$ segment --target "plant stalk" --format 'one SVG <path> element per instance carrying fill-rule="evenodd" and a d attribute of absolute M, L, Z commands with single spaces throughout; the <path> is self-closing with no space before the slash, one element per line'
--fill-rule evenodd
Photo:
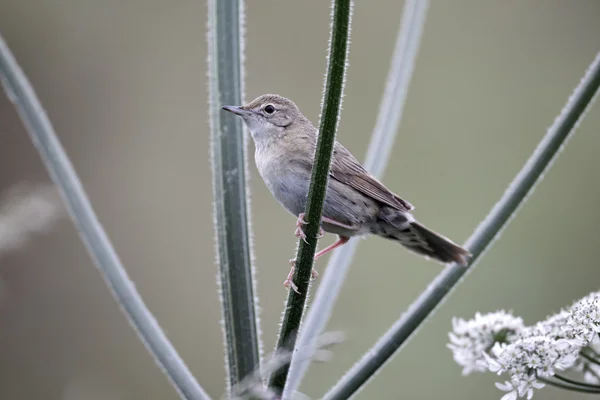
<path fill-rule="evenodd" d="M 600 394 L 600 388 L 597 389 L 578 386 L 573 385 L 554 380 L 545 378 L 537 378 L 542 382 L 549 385 L 559 388 L 573 391 L 583 393 L 596 394 Z"/>
<path fill-rule="evenodd" d="M 182 398 L 187 399 L 202 400 L 210 398 L 193 376 L 139 295 L 94 212 L 81 183 L 47 116 L 30 83 L 1 36 L 0 37 L 0 80 L 9 98 L 14 104 L 34 145 L 38 151 L 53 181 L 58 188 L 67 209 L 91 257 L 103 276 L 109 289 L 138 335 Z"/>
<path fill-rule="evenodd" d="M 399 128 L 418 52 L 420 40 L 425 22 L 429 0 L 407 0 L 404 6 L 401 24 L 397 35 L 395 47 L 385 89 L 371 141 L 367 152 L 364 167 L 376 177 L 382 177 L 392 151 L 394 140 Z M 314 342 L 323 331 L 330 316 L 360 240 L 351 240 L 344 247 L 335 250 L 326 268 L 314 299 L 299 333 L 296 348 L 314 348 Z M 298 389 L 311 361 L 309 357 L 294 357 L 292 361 L 282 399 L 290 399 Z"/>
<path fill-rule="evenodd" d="M 309 283 L 313 266 L 318 236 L 325 197 L 325 193 L 328 182 L 331 158 L 340 115 L 347 65 L 352 9 L 353 2 L 349 0 L 333 0 L 332 5 L 332 19 L 328 58 L 327 72 L 317 146 L 314 161 L 305 214 L 305 219 L 308 223 L 303 227 L 307 238 L 306 242 L 300 240 L 296 258 L 297 262 L 293 279 L 300 293 L 290 290 L 278 339 L 276 351 L 286 350 L 291 352 L 294 348 L 296 340 L 296 334 L 300 326 L 309 289 Z M 270 377 L 269 385 L 277 392 L 281 392 L 284 387 L 290 365 L 286 365 Z"/>
<path fill-rule="evenodd" d="M 218 278 L 223 319 L 223 332 L 226 350 L 227 394 L 231 394 L 231 388 L 246 377 L 254 373 L 259 366 L 261 353 L 257 309 L 258 300 L 255 294 L 254 273 L 252 261 L 252 243 L 250 235 L 249 198 L 247 182 L 248 173 L 246 152 L 248 139 L 240 119 L 225 114 L 220 107 L 225 104 L 243 105 L 244 80 L 243 63 L 243 0 L 209 0 L 208 26 L 209 60 L 208 58 L 211 141 L 211 154 L 214 200 L 215 234 L 219 268 Z"/>
<path fill-rule="evenodd" d="M 593 389 L 600 391 L 600 387 L 599 385 L 591 384 L 584 382 L 577 381 L 566 377 L 559 374 L 555 374 L 553 377 L 568 384 L 574 385 L 575 386 Z"/>

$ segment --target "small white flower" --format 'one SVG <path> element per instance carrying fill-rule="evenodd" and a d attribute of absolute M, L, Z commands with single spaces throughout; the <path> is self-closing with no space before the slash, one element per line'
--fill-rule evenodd
<path fill-rule="evenodd" d="M 496 359 L 490 356 L 486 353 L 484 352 L 483 354 L 485 361 L 482 365 L 482 366 L 486 365 L 490 372 L 497 373 L 499 376 L 505 369 L 505 367 L 500 364 Z"/>
<path fill-rule="evenodd" d="M 522 378 L 519 384 L 518 392 L 520 397 L 525 397 L 529 400 L 533 397 L 533 393 L 534 393 L 533 389 L 539 389 L 544 387 L 545 385 L 537 380 L 533 375 L 529 375 L 523 378 Z"/>
<path fill-rule="evenodd" d="M 594 292 L 576 302 L 570 309 L 571 314 L 571 318 L 568 322 L 568 326 L 582 337 L 586 342 L 586 346 L 600 331 L 600 292 Z"/>
<path fill-rule="evenodd" d="M 459 318 L 453 318 L 452 323 L 453 327 L 453 331 L 449 333 L 450 342 L 447 346 L 452 350 L 454 359 L 457 363 L 463 367 L 462 375 L 466 375 L 472 372 L 482 372 L 488 370 L 488 364 L 485 354 L 498 342 L 507 342 L 515 338 L 517 333 L 521 331 L 524 327 L 523 320 L 503 311 L 483 315 L 477 312 L 475 318 L 470 320 L 466 320 Z"/>
<path fill-rule="evenodd" d="M 520 338 L 509 344 L 498 345 L 493 348 L 493 354 L 496 359 L 496 363 L 502 366 L 502 370 L 498 371 L 496 365 L 488 361 L 490 371 L 493 372 L 508 372 L 513 380 L 515 380 L 521 384 L 525 383 L 527 388 L 534 387 L 535 377 L 548 377 L 554 375 L 555 369 L 565 369 L 573 366 L 580 348 L 572 345 L 563 339 L 557 340 L 552 339 L 545 336 L 528 337 Z M 523 396 L 525 392 L 521 391 L 519 395 Z"/>
<path fill-rule="evenodd" d="M 577 360 L 579 351 L 575 351 L 571 353 L 567 353 L 561 356 L 557 361 L 555 365 L 556 368 L 560 370 L 565 370 L 574 366 Z"/>
<path fill-rule="evenodd" d="M 508 392 L 508 393 L 504 395 L 501 399 L 502 400 L 516 400 L 518 397 L 518 388 L 514 386 L 512 382 L 510 381 L 506 381 L 503 383 L 495 383 L 495 386 L 500 390 Z"/>

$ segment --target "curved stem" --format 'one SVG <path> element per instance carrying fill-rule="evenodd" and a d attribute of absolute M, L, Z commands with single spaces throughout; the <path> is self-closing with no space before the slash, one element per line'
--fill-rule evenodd
<path fill-rule="evenodd" d="M 560 388 L 568 390 L 577 391 L 577 392 L 593 394 L 600 394 L 600 389 L 594 389 L 582 387 L 578 387 L 570 384 L 567 384 L 551 380 L 552 379 L 538 378 L 541 382 Z"/>
<path fill-rule="evenodd" d="M 442 271 L 408 309 L 348 373 L 325 395 L 324 399 L 347 399 L 359 390 L 402 346 L 441 303 L 467 272 L 471 271 L 474 265 L 511 219 L 556 157 L 564 144 L 574 130 L 596 95 L 600 84 L 600 53 L 598 53 L 563 109 L 545 135 L 534 152 L 510 185 L 503 195 L 466 243 L 466 247 L 473 255 L 469 264 L 470 268 L 465 268 L 456 264 L 451 264 Z"/>
<path fill-rule="evenodd" d="M 600 360 L 596 359 L 596 358 L 589 355 L 583 351 L 582 352 L 581 350 L 580 355 L 591 363 L 598 365 L 600 365 Z"/>
<path fill-rule="evenodd" d="M 0 79 L 10 99 L 14 104 L 53 181 L 58 187 L 67 209 L 91 257 L 101 273 L 113 296 L 118 302 L 127 318 L 157 362 L 181 396 L 186 399 L 209 399 L 208 395 L 195 379 L 161 328 L 135 288 L 92 208 L 91 204 L 74 169 L 29 81 L 19 66 L 2 37 L 0 37 Z"/>
<path fill-rule="evenodd" d="M 584 371 L 588 372 L 592 375 L 597 379 L 600 380 L 600 375 L 589 366 L 589 364 L 584 364 Z"/>
<path fill-rule="evenodd" d="M 593 389 L 600 390 L 600 386 L 598 385 L 590 384 L 583 382 L 576 381 L 558 374 L 553 375 L 557 379 L 570 384 L 588 388 Z"/>
<path fill-rule="evenodd" d="M 293 279 L 300 293 L 290 291 L 286 304 L 277 344 L 277 349 L 293 350 L 296 342 L 296 334 L 299 329 L 306 302 L 317 243 L 326 189 L 328 182 L 331 158 L 340 114 L 348 55 L 352 7 L 352 0 L 333 0 L 332 5 L 332 20 L 328 59 L 327 73 L 316 152 L 314 159 L 305 215 L 307 223 L 304 228 L 307 240 L 300 240 L 296 258 L 297 262 Z M 289 366 L 287 365 L 271 376 L 269 385 L 279 392 L 283 390 L 287 377 Z"/>
<path fill-rule="evenodd" d="M 421 36 L 429 3 L 429 0 L 407 0 L 404 5 L 402 19 L 391 64 L 386 83 L 385 92 L 380 106 L 376 124 L 372 134 L 364 165 L 377 178 L 382 175 L 390 157 L 395 137 L 399 127 L 418 51 Z M 310 348 L 312 343 L 323 332 L 341 288 L 360 240 L 351 240 L 341 249 L 334 251 L 321 279 L 317 292 L 300 331 L 296 348 Z M 310 364 L 310 358 L 295 357 L 290 364 L 290 371 L 283 395 L 283 399 L 288 399 L 296 392 Z"/>

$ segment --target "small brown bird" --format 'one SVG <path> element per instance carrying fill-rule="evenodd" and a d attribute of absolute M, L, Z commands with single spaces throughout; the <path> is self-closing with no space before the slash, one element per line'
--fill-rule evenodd
<path fill-rule="evenodd" d="M 444 263 L 455 262 L 465 266 L 471 253 L 446 238 L 418 223 L 410 212 L 415 207 L 390 191 L 364 168 L 349 151 L 336 141 L 334 147 L 328 184 L 322 217 L 322 231 L 337 234 L 340 239 L 317 253 L 315 259 L 344 244 L 352 237 L 372 234 L 396 241 L 414 252 Z M 222 108 L 241 117 L 248 128 L 255 143 L 255 161 L 259 172 L 269 190 L 287 211 L 298 217 L 296 236 L 306 239 L 301 227 L 305 223 L 303 213 L 305 209 L 318 133 L 315 127 L 300 111 L 293 101 L 278 95 L 266 94 L 243 106 L 223 106 Z M 292 280 L 293 268 L 284 284 L 298 291 Z"/>

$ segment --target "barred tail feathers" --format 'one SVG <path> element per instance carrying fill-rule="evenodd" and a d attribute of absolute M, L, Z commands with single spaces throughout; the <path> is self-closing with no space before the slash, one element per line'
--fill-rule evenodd
<path fill-rule="evenodd" d="M 443 263 L 448 263 L 455 262 L 463 266 L 467 266 L 471 253 L 465 249 L 443 236 L 415 221 L 411 221 L 407 226 L 401 227 L 391 234 L 386 235 L 387 238 L 398 241 L 408 249 L 418 254 L 434 259 Z"/>

